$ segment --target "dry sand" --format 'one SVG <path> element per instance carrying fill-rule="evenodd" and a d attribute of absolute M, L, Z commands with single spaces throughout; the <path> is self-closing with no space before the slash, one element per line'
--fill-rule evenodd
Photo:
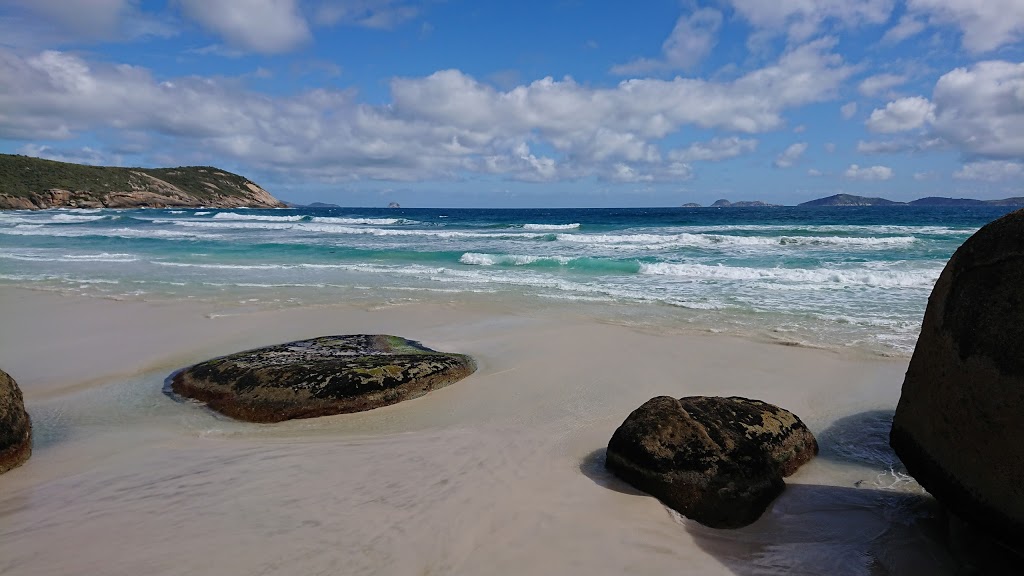
<path fill-rule="evenodd" d="M 940 545 L 932 501 L 911 481 L 890 470 L 886 423 L 897 401 L 907 359 L 863 358 L 702 334 L 654 334 L 574 316 L 539 317 L 493 305 L 442 302 L 370 309 L 339 306 L 215 315 L 211 304 L 122 302 L 1 288 L 0 366 L 19 381 L 36 428 L 35 453 L 26 465 L 0 477 L 0 575 L 322 574 L 941 574 L 954 572 Z M 643 401 L 660 395 L 743 395 L 778 404 L 800 415 L 819 437 L 823 454 L 788 480 L 789 487 L 758 523 L 738 531 L 713 531 L 676 516 L 654 499 L 638 493 L 603 471 L 603 449 L 616 426 Z M 361 332 L 398 334 L 440 350 L 468 353 L 479 361 L 476 375 L 425 397 L 370 412 L 269 425 L 237 423 L 162 394 L 164 379 L 177 368 L 221 354 L 308 336 Z"/>

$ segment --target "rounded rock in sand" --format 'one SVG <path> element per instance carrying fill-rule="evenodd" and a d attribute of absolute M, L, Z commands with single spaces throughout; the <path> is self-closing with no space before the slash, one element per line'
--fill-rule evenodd
<path fill-rule="evenodd" d="M 24 409 L 23 396 L 16 382 L 5 372 L 0 369 L 0 474 L 23 464 L 31 456 L 31 435 L 32 429 L 30 417 Z"/>
<path fill-rule="evenodd" d="M 359 334 L 321 337 L 246 351 L 207 361 L 182 370 L 172 376 L 171 389 L 177 394 L 205 402 L 212 409 L 231 417 L 252 422 L 272 422 L 370 410 L 417 397 L 466 377 L 475 370 L 475 363 L 469 356 L 434 351 L 416 342 L 393 336 Z"/>
<path fill-rule="evenodd" d="M 714 528 L 738 528 L 754 522 L 784 489 L 783 476 L 789 476 L 819 452 L 816 440 L 800 419 L 791 412 L 764 402 L 737 397 L 686 397 L 678 399 L 662 396 L 651 399 L 628 416 L 608 443 L 606 467 L 632 485 L 658 498 L 687 517 Z"/>

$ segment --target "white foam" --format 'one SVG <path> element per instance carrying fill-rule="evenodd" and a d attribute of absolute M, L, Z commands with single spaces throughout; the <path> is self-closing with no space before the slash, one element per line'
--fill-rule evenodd
<path fill-rule="evenodd" d="M 5 253 L 0 253 L 0 258 L 24 261 L 55 262 L 105 262 L 110 263 L 133 262 L 139 260 L 131 254 L 108 254 L 110 253 L 76 255 L 66 254 L 59 257 L 51 257 L 35 254 Z"/>
<path fill-rule="evenodd" d="M 271 264 L 243 265 L 225 264 L 187 263 L 177 262 L 161 261 L 157 260 L 150 263 L 161 266 L 212 269 L 237 270 L 265 270 L 284 269 L 294 267 L 289 265 Z"/>
<path fill-rule="evenodd" d="M 356 218 L 334 217 L 312 217 L 311 221 L 318 223 L 336 224 L 359 225 L 383 225 L 414 224 L 417 223 L 409 220 L 394 218 Z"/>
<path fill-rule="evenodd" d="M 390 229 L 384 228 L 346 226 L 337 224 L 302 222 L 262 222 L 224 221 L 164 220 L 157 223 L 166 223 L 184 227 L 218 229 L 289 230 L 318 233 L 336 234 L 409 237 L 492 239 L 496 240 L 513 238 L 528 239 L 542 239 L 546 236 L 541 234 L 502 232 L 473 232 L 461 231 Z"/>
<path fill-rule="evenodd" d="M 640 274 L 671 276 L 701 279 L 751 281 L 760 280 L 794 283 L 810 283 L 837 286 L 853 285 L 881 287 L 912 287 L 931 288 L 942 269 L 935 269 L 908 271 L 879 271 L 848 269 L 823 269 L 759 268 L 723 266 L 713 266 L 701 264 L 653 263 L 641 263 Z"/>
<path fill-rule="evenodd" d="M 214 219 L 223 220 L 254 221 L 285 222 L 296 222 L 301 221 L 306 217 L 301 215 L 287 216 L 258 215 L 256 214 L 242 214 L 230 212 L 219 212 L 213 216 Z"/>
<path fill-rule="evenodd" d="M 94 216 L 74 214 L 69 214 L 59 213 L 51 216 L 49 221 L 55 223 L 75 223 L 96 221 L 104 219 L 106 216 Z"/>
<path fill-rule="evenodd" d="M 557 234 L 557 240 L 566 242 L 601 245 L 635 245 L 656 247 L 784 247 L 788 246 L 817 247 L 837 246 L 850 247 L 877 248 L 910 245 L 918 240 L 912 236 L 877 237 L 809 236 L 744 236 L 713 234 L 693 234 L 689 233 L 669 234 Z"/>
<path fill-rule="evenodd" d="M 581 225 L 580 223 L 559 224 L 542 224 L 529 223 L 521 225 L 524 230 L 564 230 L 579 229 Z"/>
<path fill-rule="evenodd" d="M 568 264 L 572 259 L 565 257 L 545 257 L 525 255 L 502 255 L 475 253 L 464 253 L 460 258 L 459 262 L 463 264 L 470 265 L 490 266 L 499 265 L 512 265 L 516 266 L 527 265 L 543 261 L 555 262 L 562 265 Z"/>

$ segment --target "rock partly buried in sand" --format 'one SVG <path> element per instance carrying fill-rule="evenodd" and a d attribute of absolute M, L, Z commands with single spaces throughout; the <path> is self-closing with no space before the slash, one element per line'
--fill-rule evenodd
<path fill-rule="evenodd" d="M 611 471 L 634 486 L 655 496 L 687 517 L 714 528 L 737 528 L 754 522 L 784 489 L 783 477 L 791 474 L 818 453 L 817 441 L 799 418 L 788 411 L 764 402 L 737 397 L 686 397 L 679 399 L 663 396 L 651 399 L 632 413 L 615 432 L 608 445 L 606 465 Z"/>
<path fill-rule="evenodd" d="M 22 394 L 16 382 L 5 372 L 0 369 L 0 474 L 19 466 L 31 456 L 31 421 L 24 407 Z"/>
<path fill-rule="evenodd" d="M 920 335 L 908 369 L 890 435 L 890 443 L 912 476 L 956 516 L 1019 551 L 1024 549 L 1024 211 L 1016 211 L 985 226 L 959 248 L 943 270 L 928 301 Z"/>
<path fill-rule="evenodd" d="M 206 402 L 210 408 L 237 419 L 255 422 L 271 422 L 369 410 L 416 397 L 464 378 L 475 370 L 474 360 L 464 355 L 436 352 L 404 338 L 384 335 L 343 335 L 321 337 L 242 352 L 201 363 L 181 371 L 172 377 L 171 389 L 178 394 Z"/>

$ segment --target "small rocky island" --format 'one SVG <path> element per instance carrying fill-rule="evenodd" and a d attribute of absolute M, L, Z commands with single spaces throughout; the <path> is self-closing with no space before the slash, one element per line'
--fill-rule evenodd
<path fill-rule="evenodd" d="M 0 209 L 95 208 L 133 208 L 202 207 L 225 208 L 282 208 L 287 206 L 247 178 L 214 167 L 138 168 L 102 167 L 60 162 L 18 155 L 0 154 Z"/>
<path fill-rule="evenodd" d="M 630 414 L 609 440 L 606 457 L 606 467 L 628 483 L 658 498 L 687 517 L 714 528 L 737 528 L 753 523 L 785 488 L 783 477 L 789 476 L 819 452 L 815 438 L 799 418 L 791 412 L 764 402 L 738 397 L 686 397 L 678 399 L 662 396 L 651 399 Z"/>
<path fill-rule="evenodd" d="M 415 342 L 397 336 L 360 334 L 327 336 L 245 351 L 200 363 L 172 375 L 170 389 L 179 395 L 205 402 L 211 409 L 236 419 L 254 422 L 272 422 L 370 410 L 417 397 L 465 378 L 475 371 L 475 363 L 469 356 L 434 351 Z"/>

